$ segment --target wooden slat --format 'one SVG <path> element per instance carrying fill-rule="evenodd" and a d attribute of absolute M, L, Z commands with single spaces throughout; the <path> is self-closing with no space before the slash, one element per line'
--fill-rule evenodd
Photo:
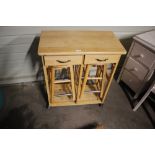
<path fill-rule="evenodd" d="M 44 60 L 42 56 L 43 69 L 45 78 L 46 89 L 47 91 L 48 98 L 49 104 L 50 102 L 50 95 L 51 97 L 50 93 L 49 88 L 48 76 L 47 69 L 44 64 Z"/>
<path fill-rule="evenodd" d="M 80 96 L 80 98 L 82 98 L 82 94 L 83 95 L 86 84 L 89 73 L 90 67 L 90 65 L 86 65 L 86 70 L 84 79 L 82 85 Z"/>
<path fill-rule="evenodd" d="M 88 77 L 87 80 L 95 80 L 102 79 L 102 77 Z M 84 77 L 81 78 L 84 79 Z"/>
<path fill-rule="evenodd" d="M 54 91 L 55 87 L 54 89 L 55 83 L 54 85 L 55 79 L 55 68 L 53 67 L 51 67 L 51 80 L 50 78 L 51 82 L 51 103 L 54 103 L 54 92 L 55 90 Z"/>
<path fill-rule="evenodd" d="M 78 78 L 78 85 L 77 92 L 77 96 L 76 103 L 78 101 L 80 97 L 81 85 L 82 76 L 83 68 L 83 64 L 81 64 Z"/>
<path fill-rule="evenodd" d="M 75 106 L 80 105 L 94 104 L 98 104 L 102 102 L 101 101 L 96 99 L 97 100 L 92 100 L 92 97 L 91 99 L 83 100 L 83 99 L 76 102 L 76 103 L 72 101 L 68 100 L 62 102 L 62 98 L 60 101 L 56 101 L 56 102 L 52 104 L 53 103 L 49 103 L 49 105 L 53 107 L 62 106 L 72 106 L 77 105 Z M 89 94 L 88 94 L 89 96 L 91 95 Z M 93 97 L 96 98 L 96 96 Z M 58 98 L 60 98 L 59 96 Z M 87 96 L 86 98 L 88 98 Z"/>
<path fill-rule="evenodd" d="M 90 91 L 84 91 L 84 93 L 100 93 L 102 91 L 97 90 L 94 90 Z"/>
<path fill-rule="evenodd" d="M 114 75 L 115 71 L 117 67 L 118 63 L 117 63 L 113 65 L 112 70 L 110 77 L 110 79 L 109 79 L 106 87 L 103 95 L 102 101 L 103 103 L 106 97 L 110 86 Z"/>
<path fill-rule="evenodd" d="M 72 81 L 68 79 L 63 79 L 65 80 L 55 80 L 54 84 L 55 82 L 55 84 L 64 83 L 68 83 Z"/>
<path fill-rule="evenodd" d="M 101 89 L 100 98 L 104 97 L 103 96 L 104 86 L 106 78 L 107 67 L 106 63 L 103 67 L 104 69 L 103 68 L 102 80 Z"/>
<path fill-rule="evenodd" d="M 99 90 L 100 88 L 100 80 L 101 79 L 102 81 L 102 77 L 99 76 L 101 76 L 102 70 L 101 71 L 101 66 L 98 65 L 97 67 L 96 76 L 99 77 L 101 78 L 100 79 L 98 79 L 96 81 L 96 85 Z"/>
<path fill-rule="evenodd" d="M 73 95 L 69 93 L 66 93 L 62 94 L 55 94 L 55 96 L 71 96 Z"/>
<path fill-rule="evenodd" d="M 74 77 L 74 73 L 73 66 L 71 64 L 70 69 L 71 83 L 72 89 L 73 101 L 75 101 L 75 86 Z"/>

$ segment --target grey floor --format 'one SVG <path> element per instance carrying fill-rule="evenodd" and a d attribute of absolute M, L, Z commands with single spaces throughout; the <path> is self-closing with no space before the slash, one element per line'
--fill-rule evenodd
<path fill-rule="evenodd" d="M 113 82 L 103 107 L 101 107 L 98 105 L 69 106 L 65 107 L 56 107 L 49 109 L 46 108 L 47 100 L 46 102 L 46 97 L 44 92 L 43 85 L 36 83 L 31 83 L 16 85 L 9 86 L 0 88 L 4 95 L 4 99 L 5 103 L 0 110 L 0 128 L 53 128 L 60 129 L 64 128 L 67 129 L 74 128 L 78 129 L 93 128 L 95 124 L 101 124 L 107 129 L 116 129 L 121 128 L 125 129 L 132 128 L 153 128 L 153 125 L 145 111 L 141 106 L 137 112 L 133 112 L 129 101 L 122 89 L 114 80 Z"/>

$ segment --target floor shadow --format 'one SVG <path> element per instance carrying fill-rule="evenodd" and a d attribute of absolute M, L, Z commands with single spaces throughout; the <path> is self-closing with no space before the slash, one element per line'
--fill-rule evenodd
<path fill-rule="evenodd" d="M 152 116 L 150 112 L 146 107 L 147 106 L 143 105 L 142 106 L 145 112 L 152 124 L 155 129 L 155 121 Z"/>
<path fill-rule="evenodd" d="M 94 123 L 90 123 L 79 128 L 77 129 L 105 129 L 105 127 L 102 123 L 92 122 Z"/>
<path fill-rule="evenodd" d="M 148 100 L 153 111 L 155 112 L 155 94 L 151 93 L 148 98 Z"/>
<path fill-rule="evenodd" d="M 119 82 L 121 83 L 119 83 L 125 94 L 129 101 L 131 107 L 133 110 L 134 106 L 133 104 L 134 100 L 133 98 L 135 94 L 123 81 L 121 81 Z"/>
<path fill-rule="evenodd" d="M 26 56 L 26 60 L 29 59 L 31 63 L 32 69 L 32 70 L 37 72 L 35 73 L 36 77 L 36 81 L 38 81 L 40 83 L 39 86 L 40 91 L 43 97 L 47 104 L 46 103 L 46 107 L 48 107 L 48 99 L 45 87 L 44 79 L 43 68 L 41 57 L 41 56 L 38 55 L 38 50 L 40 37 L 38 36 L 36 36 L 32 43 Z"/>
<path fill-rule="evenodd" d="M 43 99 L 44 99 L 46 104 L 45 103 L 45 108 L 48 108 L 49 106 L 47 92 L 45 87 L 45 83 L 42 81 L 40 81 L 39 84 L 39 89 L 42 95 Z"/>
<path fill-rule="evenodd" d="M 33 128 L 33 125 L 35 121 L 34 113 L 28 109 L 28 105 L 22 105 L 22 106 L 15 108 L 9 112 L 7 116 L 0 122 L 0 128 L 3 129 L 18 129 Z"/>
<path fill-rule="evenodd" d="M 90 123 L 79 128 L 77 129 L 96 129 L 97 125 L 97 123 L 95 122 L 91 123 Z"/>
<path fill-rule="evenodd" d="M 154 128 L 155 128 L 155 120 L 153 118 L 155 117 L 151 116 L 153 115 L 151 114 L 155 112 L 155 105 L 149 98 L 149 96 L 146 100 L 146 102 L 145 100 L 143 105 L 142 103 L 142 107 L 145 113 L 151 122 Z M 134 102 L 133 96 L 136 94 L 122 81 L 119 83 L 125 94 L 129 101 L 131 108 L 133 109 L 135 105 L 133 104 Z M 143 92 L 139 95 L 138 100 L 144 95 L 144 92 Z M 147 108 L 146 104 L 145 104 L 147 101 L 147 105 L 151 108 Z M 155 99 L 155 95 L 154 94 L 150 94 L 154 97 Z"/>
<path fill-rule="evenodd" d="M 28 59 L 30 60 L 31 64 L 33 70 L 36 71 L 36 80 L 38 80 L 43 77 L 43 70 L 42 65 L 41 56 L 38 55 L 38 49 L 40 37 L 36 36 L 38 37 L 35 37 L 28 51 L 26 56 L 25 61 Z"/>

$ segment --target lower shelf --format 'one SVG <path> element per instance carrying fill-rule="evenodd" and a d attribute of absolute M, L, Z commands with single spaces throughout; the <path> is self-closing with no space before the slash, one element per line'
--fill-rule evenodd
<path fill-rule="evenodd" d="M 65 106 L 76 105 L 93 104 L 100 104 L 102 103 L 98 95 L 98 93 L 93 93 L 89 91 L 92 91 L 94 87 L 92 87 L 86 86 L 86 90 L 85 88 L 86 93 L 84 93 L 81 99 L 77 101 L 73 101 L 72 94 L 69 92 L 71 92 L 71 88 L 70 84 L 57 84 L 55 88 L 55 94 L 54 99 L 53 97 L 53 102 L 50 102 L 49 105 L 53 107 L 56 106 Z M 65 95 L 55 95 L 57 94 L 63 94 L 64 92 L 68 94 L 67 96 Z"/>
<path fill-rule="evenodd" d="M 77 102 L 69 101 L 63 102 L 59 102 L 49 103 L 49 106 L 55 107 L 58 106 L 74 106 L 75 105 L 76 106 L 81 105 L 94 104 L 104 104 L 102 102 L 98 100 L 93 100 L 95 101 L 90 100 L 84 101 L 81 100 Z"/>

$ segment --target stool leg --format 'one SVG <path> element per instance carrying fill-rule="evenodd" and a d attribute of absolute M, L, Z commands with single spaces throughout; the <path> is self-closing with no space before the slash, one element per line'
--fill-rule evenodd
<path fill-rule="evenodd" d="M 72 90 L 73 100 L 75 100 L 75 88 L 74 77 L 74 73 L 73 66 L 70 66 L 70 72 L 71 80 L 71 84 Z"/>
<path fill-rule="evenodd" d="M 108 80 L 108 82 L 105 89 L 104 93 L 103 94 L 102 101 L 103 103 L 107 94 L 111 83 L 113 78 L 113 76 L 117 67 L 118 63 L 114 64 L 113 65 L 110 77 Z"/>
<path fill-rule="evenodd" d="M 96 77 L 100 77 L 101 71 L 100 66 L 97 65 Z M 98 89 L 100 89 L 99 86 L 100 80 L 98 79 L 96 79 L 96 85 Z"/>
<path fill-rule="evenodd" d="M 54 88 L 55 74 L 55 70 L 53 66 L 51 69 L 51 101 L 53 104 L 54 100 Z"/>
<path fill-rule="evenodd" d="M 88 78 L 90 67 L 90 65 L 86 65 L 86 70 L 83 83 L 82 84 L 81 92 L 80 95 L 80 99 L 82 97 L 86 84 Z"/>
<path fill-rule="evenodd" d="M 104 65 L 103 66 L 102 80 L 101 89 L 100 95 L 100 99 L 103 95 L 104 87 L 106 76 L 107 68 L 107 64 L 106 64 Z"/>
<path fill-rule="evenodd" d="M 83 65 L 81 63 L 79 74 L 78 84 L 77 93 L 77 102 L 80 97 L 81 85 L 82 75 L 83 69 Z"/>
<path fill-rule="evenodd" d="M 45 79 L 46 89 L 47 91 L 48 101 L 50 104 L 50 92 L 49 88 L 48 75 L 47 68 L 44 63 L 44 58 L 42 57 L 43 68 Z"/>

